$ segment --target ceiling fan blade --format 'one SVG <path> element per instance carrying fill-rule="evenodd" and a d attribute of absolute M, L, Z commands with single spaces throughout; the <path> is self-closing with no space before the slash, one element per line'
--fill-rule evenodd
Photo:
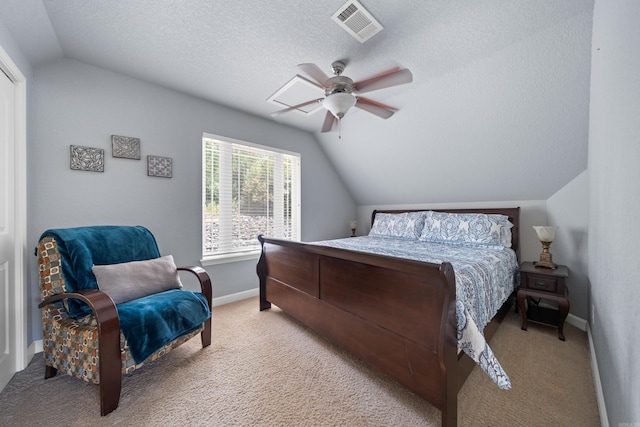
<path fill-rule="evenodd" d="M 397 108 L 392 107 L 367 98 L 359 97 L 356 102 L 355 106 L 384 119 L 387 119 L 391 117 L 397 109 Z"/>
<path fill-rule="evenodd" d="M 331 130 L 336 119 L 334 115 L 329 111 L 327 111 L 321 130 L 321 133 L 325 133 L 331 131 Z"/>
<path fill-rule="evenodd" d="M 298 109 L 305 106 L 323 101 L 324 98 L 320 98 L 312 100 L 289 107 L 285 109 L 279 110 L 272 113 L 270 115 L 274 117 L 287 112 Z"/>
<path fill-rule="evenodd" d="M 407 69 L 400 69 L 396 67 L 361 81 L 354 83 L 354 89 L 359 93 L 363 93 L 399 85 L 412 82 L 412 73 Z"/>
<path fill-rule="evenodd" d="M 319 84 L 324 88 L 328 87 L 326 83 L 329 78 L 318 66 L 312 63 L 304 63 L 297 66 L 309 76 L 311 77 Z"/>
<path fill-rule="evenodd" d="M 362 104 L 367 104 L 380 107 L 386 109 L 393 111 L 398 111 L 398 108 L 373 100 L 369 98 L 363 97 L 357 97 L 357 102 L 359 102 Z"/>

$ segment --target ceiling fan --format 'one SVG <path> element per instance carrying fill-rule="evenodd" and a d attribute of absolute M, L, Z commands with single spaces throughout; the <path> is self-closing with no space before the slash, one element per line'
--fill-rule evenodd
<path fill-rule="evenodd" d="M 346 65 L 341 61 L 335 61 L 330 65 L 335 77 L 328 77 L 317 65 L 310 63 L 304 63 L 297 66 L 325 90 L 325 97 L 310 100 L 270 114 L 275 116 L 316 103 L 321 103 L 327 112 L 320 132 L 328 132 L 332 129 L 334 124 L 339 122 L 351 107 L 357 107 L 384 119 L 391 117 L 398 108 L 393 107 L 359 95 L 364 93 L 412 82 L 412 75 L 409 70 L 396 67 L 362 80 L 355 82 L 348 77 L 342 75 Z"/>

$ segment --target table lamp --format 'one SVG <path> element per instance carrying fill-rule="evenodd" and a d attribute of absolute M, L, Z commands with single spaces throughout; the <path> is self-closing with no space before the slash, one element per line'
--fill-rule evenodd
<path fill-rule="evenodd" d="M 552 255 L 549 251 L 549 247 L 555 238 L 556 231 L 558 227 L 554 226 L 533 226 L 542 245 L 543 249 L 538 262 L 534 262 L 534 266 L 543 268 L 556 269 L 557 265 L 552 261 Z"/>
<path fill-rule="evenodd" d="M 349 222 L 351 230 L 351 237 L 356 237 L 356 232 L 357 226 L 358 224 L 356 220 L 350 220 Z"/>

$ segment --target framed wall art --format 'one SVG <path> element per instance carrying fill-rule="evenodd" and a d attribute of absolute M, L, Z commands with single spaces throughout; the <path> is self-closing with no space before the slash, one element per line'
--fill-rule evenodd
<path fill-rule="evenodd" d="M 172 158 L 168 157 L 164 157 L 152 155 L 148 155 L 147 158 L 147 166 L 148 176 L 170 178 L 172 178 Z"/>
<path fill-rule="evenodd" d="M 112 157 L 140 160 L 140 139 L 138 138 L 123 136 L 115 135 L 111 135 L 112 145 Z"/>
<path fill-rule="evenodd" d="M 104 149 L 74 145 L 70 145 L 70 168 L 73 170 L 79 170 L 97 172 L 104 172 Z"/>

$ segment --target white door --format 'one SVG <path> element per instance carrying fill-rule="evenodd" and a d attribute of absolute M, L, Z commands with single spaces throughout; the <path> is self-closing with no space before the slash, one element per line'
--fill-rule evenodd
<path fill-rule="evenodd" d="M 0 69 L 0 390 L 2 390 L 16 371 L 16 320 L 15 293 L 17 288 L 16 277 L 16 228 L 15 207 L 16 203 L 15 160 L 15 86 Z"/>

